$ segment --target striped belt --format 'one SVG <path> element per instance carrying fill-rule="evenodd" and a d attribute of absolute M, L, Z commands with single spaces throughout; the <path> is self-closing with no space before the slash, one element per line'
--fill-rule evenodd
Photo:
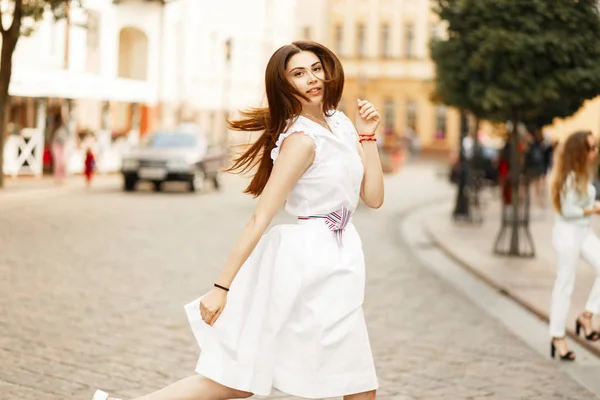
<path fill-rule="evenodd" d="M 352 214 L 347 208 L 344 207 L 327 215 L 317 215 L 302 217 L 298 217 L 299 220 L 320 219 L 324 219 L 325 224 L 334 234 L 339 246 L 342 246 L 342 239 L 343 233 L 349 222 Z"/>

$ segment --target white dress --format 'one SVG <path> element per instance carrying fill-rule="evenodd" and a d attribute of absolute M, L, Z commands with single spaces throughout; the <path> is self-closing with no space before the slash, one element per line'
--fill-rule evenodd
<path fill-rule="evenodd" d="M 199 298 L 185 306 L 193 332 L 201 350 L 196 372 L 225 386 L 262 395 L 269 395 L 273 387 L 294 396 L 309 398 L 335 397 L 378 389 L 378 383 L 362 308 L 365 283 L 365 264 L 360 237 L 351 221 L 343 231 L 341 244 L 322 218 L 312 218 L 293 224 L 275 225 L 263 236 L 232 282 L 225 309 L 213 327 L 204 323 L 199 314 Z M 357 134 L 352 122 L 339 110 L 326 119 L 333 133 L 305 117 L 299 116 L 287 132 L 281 134 L 271 157 L 275 163 L 281 143 L 293 132 L 303 132 L 315 141 L 315 160 L 293 189 L 286 201 L 285 210 L 296 217 L 325 215 L 344 207 L 353 212 L 358 205 L 363 172 L 363 166 L 356 148 Z"/>

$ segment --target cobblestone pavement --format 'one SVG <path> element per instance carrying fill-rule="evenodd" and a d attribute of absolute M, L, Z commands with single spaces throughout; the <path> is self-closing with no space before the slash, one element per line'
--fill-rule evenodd
<path fill-rule="evenodd" d="M 183 305 L 209 289 L 235 238 L 252 211 L 254 200 L 240 193 L 240 181 L 230 177 L 222 192 L 195 195 L 174 191 L 155 193 L 144 191 L 128 194 L 104 188 L 24 204 L 0 215 L 0 378 L 0 400 L 89 399 L 97 386 L 126 398 L 146 393 L 193 373 L 198 351 L 184 315 Z M 592 395 L 560 371 L 559 364 L 539 356 L 492 318 L 416 261 L 396 233 L 403 210 L 450 193 L 445 183 L 437 181 L 432 167 L 419 164 L 409 167 L 398 176 L 387 178 L 386 203 L 380 210 L 359 209 L 354 219 L 363 239 L 368 268 L 368 278 L 365 310 L 380 380 L 379 399 L 592 399 Z M 290 217 L 279 215 L 276 222 L 291 221 Z M 286 399 L 290 398 L 276 392 L 271 398 Z"/>

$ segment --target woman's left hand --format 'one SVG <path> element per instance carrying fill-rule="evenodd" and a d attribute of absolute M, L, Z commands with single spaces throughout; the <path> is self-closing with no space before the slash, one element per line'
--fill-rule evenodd
<path fill-rule="evenodd" d="M 375 133 L 379 124 L 381 120 L 381 117 L 377 109 L 374 105 L 369 102 L 365 100 L 357 99 L 358 116 L 359 116 L 356 126 L 359 134 L 366 134 Z"/>

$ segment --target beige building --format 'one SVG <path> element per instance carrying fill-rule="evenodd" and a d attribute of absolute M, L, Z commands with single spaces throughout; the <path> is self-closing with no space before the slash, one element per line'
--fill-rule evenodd
<path fill-rule="evenodd" d="M 578 130 L 591 130 L 596 137 L 600 137 L 600 97 L 587 101 L 577 113 L 566 119 L 559 119 L 555 120 L 553 125 L 547 127 L 548 132 L 556 139 L 560 139 Z"/>
<path fill-rule="evenodd" d="M 423 151 L 444 153 L 455 146 L 458 141 L 459 119 L 457 111 L 432 102 L 434 65 L 429 56 L 429 40 L 440 32 L 439 24 L 428 0 L 299 0 L 297 16 L 298 20 L 297 37 L 319 41 L 334 50 L 342 60 L 346 76 L 346 84 L 341 108 L 352 118 L 356 116 L 355 98 L 368 99 L 379 107 L 383 117 L 380 135 L 395 136 L 411 136 L 411 130 L 416 133 Z"/>

